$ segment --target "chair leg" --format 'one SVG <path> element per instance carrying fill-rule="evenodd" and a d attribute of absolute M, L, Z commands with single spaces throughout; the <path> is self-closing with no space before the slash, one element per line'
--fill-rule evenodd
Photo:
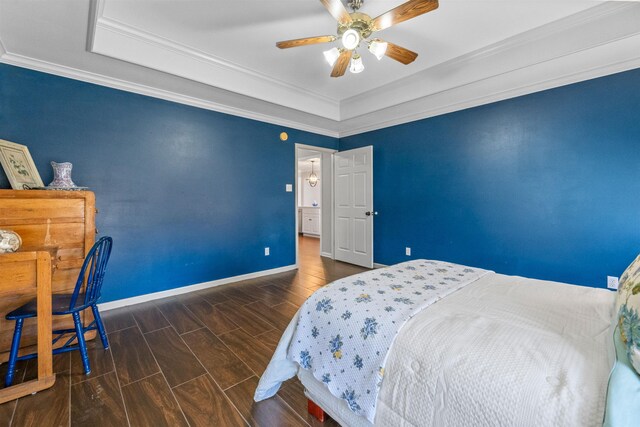
<path fill-rule="evenodd" d="M 21 318 L 16 320 L 10 353 L 7 371 L 5 379 L 5 387 L 8 387 L 12 384 L 15 371 L 16 361 L 18 354 L 24 319 Z"/>
<path fill-rule="evenodd" d="M 105 350 L 109 348 L 108 338 L 98 309 L 96 304 L 91 306 L 94 317 L 96 324 L 103 346 Z"/>
<path fill-rule="evenodd" d="M 76 334 L 79 348 L 81 355 L 85 376 L 86 375 L 90 374 L 91 370 L 85 341 L 83 328 L 79 312 L 72 313 L 75 326 Z"/>

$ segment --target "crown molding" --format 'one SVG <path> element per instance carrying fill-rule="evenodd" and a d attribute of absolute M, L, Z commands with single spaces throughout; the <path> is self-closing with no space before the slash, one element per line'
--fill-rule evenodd
<path fill-rule="evenodd" d="M 339 133 L 342 138 L 424 119 L 517 97 L 634 69 L 640 68 L 640 53 L 637 48 L 640 44 L 640 34 L 595 48 L 597 52 L 586 50 L 564 58 L 564 62 L 551 61 L 500 75 L 493 76 L 470 84 L 445 90 L 435 94 L 406 102 L 351 119 L 341 121 Z M 557 70 L 564 68 L 567 72 L 557 77 Z M 610 55 L 609 61 L 600 61 Z M 616 62 L 621 56 L 626 58 Z M 545 75 L 555 75 L 546 79 Z"/>
<path fill-rule="evenodd" d="M 207 53 L 100 15 L 104 1 L 98 0 L 95 15 L 93 29 L 88 36 L 92 38 L 88 43 L 91 52 L 139 65 L 262 100 L 309 113 L 333 120 L 339 120 L 339 101 L 318 93 L 274 78 Z"/>
<path fill-rule="evenodd" d="M 232 115 L 318 134 L 336 138 L 340 136 L 337 131 L 323 127 L 314 126 L 277 116 L 262 113 L 250 108 L 239 108 L 174 92 L 127 81 L 103 75 L 11 53 L 5 51 L 0 56 L 0 63 L 3 63 L 42 72 L 99 85 L 174 102 Z M 258 103 L 263 101 L 254 100 Z"/>
<path fill-rule="evenodd" d="M 289 89 L 297 91 L 301 94 L 315 97 L 337 105 L 339 101 L 315 91 L 310 90 L 267 75 L 251 68 L 245 67 L 233 62 L 197 49 L 175 42 L 163 37 L 150 32 L 144 31 L 114 19 L 101 16 L 97 19 L 96 26 L 106 28 L 131 36 L 136 39 L 152 44 L 159 45 L 169 50 L 197 58 L 206 62 L 210 62 L 230 68 L 232 71 L 245 74 L 254 77 L 262 79 L 274 85 L 280 85 Z M 103 1 L 100 0 L 97 2 L 102 5 Z M 96 12 L 97 15 L 102 12 Z M 95 34 L 95 28 L 92 33 Z"/>
<path fill-rule="evenodd" d="M 103 15 L 104 5 L 104 0 L 89 0 L 89 19 L 88 24 L 86 44 L 86 48 L 87 52 L 92 52 L 93 48 L 93 41 L 95 37 L 96 24 L 99 18 L 99 17 Z"/>

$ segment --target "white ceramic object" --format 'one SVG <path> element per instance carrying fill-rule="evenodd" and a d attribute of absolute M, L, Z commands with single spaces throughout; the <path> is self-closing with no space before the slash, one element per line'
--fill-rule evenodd
<path fill-rule="evenodd" d="M 7 253 L 16 252 L 20 247 L 22 243 L 21 237 L 13 231 L 9 230 L 0 230 L 0 253 Z"/>

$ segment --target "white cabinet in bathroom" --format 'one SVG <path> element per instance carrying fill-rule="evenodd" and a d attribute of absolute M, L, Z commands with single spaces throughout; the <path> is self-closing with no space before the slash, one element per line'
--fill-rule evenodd
<path fill-rule="evenodd" d="M 320 225 L 321 221 L 320 214 L 320 209 L 313 207 L 303 207 L 301 216 L 302 218 L 302 224 L 301 226 L 302 230 L 302 234 L 309 235 L 320 236 Z"/>

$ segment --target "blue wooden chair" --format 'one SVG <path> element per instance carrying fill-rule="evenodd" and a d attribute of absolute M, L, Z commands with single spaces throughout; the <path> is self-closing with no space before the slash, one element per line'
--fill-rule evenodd
<path fill-rule="evenodd" d="M 84 335 L 87 331 L 98 330 L 105 351 L 109 346 L 106 333 L 97 307 L 107 263 L 111 254 L 112 242 L 112 237 L 102 237 L 91 248 L 84 261 L 72 294 L 52 294 L 52 314 L 56 316 L 72 314 L 75 329 L 54 330 L 52 334 L 57 335 L 53 341 L 54 344 L 66 334 L 73 333 L 64 345 L 53 350 L 53 355 L 74 350 L 80 351 L 85 374 L 89 374 L 91 370 Z M 6 315 L 6 319 L 16 321 L 5 382 L 6 387 L 12 385 L 16 362 L 36 358 L 38 353 L 30 354 L 18 357 L 18 353 L 24 320 L 30 318 L 36 317 L 36 300 L 34 299 Z M 79 314 L 87 308 L 91 308 L 94 316 L 94 322 L 84 327 Z M 86 285 L 84 293 L 80 292 L 86 280 Z M 77 345 L 70 344 L 77 339 Z"/>

